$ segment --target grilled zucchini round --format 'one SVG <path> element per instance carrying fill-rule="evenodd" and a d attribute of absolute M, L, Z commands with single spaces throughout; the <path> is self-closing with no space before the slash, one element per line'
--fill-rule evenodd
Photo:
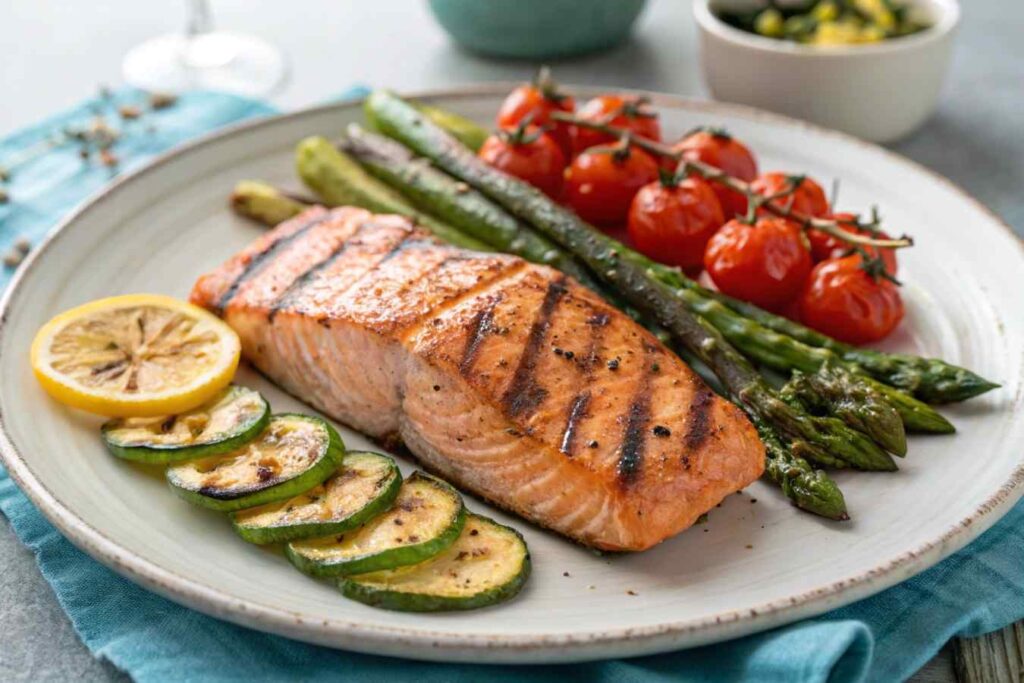
<path fill-rule="evenodd" d="M 447 483 L 417 471 L 402 484 L 392 507 L 360 528 L 348 533 L 316 539 L 290 542 L 286 547 L 286 556 L 300 571 L 317 576 L 340 576 L 371 572 L 415 564 L 431 558 L 447 548 L 457 539 L 465 523 L 466 514 L 460 494 Z"/>
<path fill-rule="evenodd" d="M 296 414 L 281 414 L 272 416 L 266 429 L 254 440 L 231 452 L 171 466 L 165 475 L 173 490 L 184 499 L 203 507 L 225 512 L 239 510 L 290 498 L 323 482 L 342 464 L 344 445 L 338 433 L 321 418 Z"/>
<path fill-rule="evenodd" d="M 306 492 L 287 500 L 233 513 L 232 522 L 237 533 L 246 541 L 262 544 L 319 537 L 346 532 L 356 528 L 388 509 L 396 498 L 403 480 L 393 459 L 376 453 L 347 451 L 343 463 L 330 478 Z"/>
<path fill-rule="evenodd" d="M 226 453 L 237 449 L 260 435 L 268 424 L 270 417 L 270 406 L 258 391 L 232 384 L 206 404 L 182 414 L 155 418 L 119 418 L 106 422 L 102 428 L 102 437 L 108 449 L 116 456 L 124 459 L 151 464 L 169 464 Z"/>
<path fill-rule="evenodd" d="M 393 610 L 422 612 L 473 609 L 488 606 L 510 599 L 518 593 L 530 574 L 531 565 L 528 549 L 521 535 L 515 530 L 478 515 L 470 514 L 462 532 L 454 544 L 434 558 L 413 566 L 343 578 L 339 582 L 339 588 L 345 596 L 372 606 Z"/>

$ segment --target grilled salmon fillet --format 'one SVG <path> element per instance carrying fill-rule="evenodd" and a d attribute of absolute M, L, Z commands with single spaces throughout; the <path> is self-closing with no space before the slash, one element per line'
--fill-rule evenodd
<path fill-rule="evenodd" d="M 761 476 L 765 453 L 753 427 L 736 406 L 715 396 L 695 373 L 643 328 L 567 276 L 509 255 L 476 253 L 443 245 L 398 216 L 373 215 L 357 208 L 313 209 L 276 227 L 195 284 L 190 300 L 217 313 L 238 332 L 246 358 L 282 388 L 332 417 L 376 438 L 398 436 L 425 466 L 464 489 L 582 543 L 606 550 L 643 550 L 685 529 L 722 499 Z"/>

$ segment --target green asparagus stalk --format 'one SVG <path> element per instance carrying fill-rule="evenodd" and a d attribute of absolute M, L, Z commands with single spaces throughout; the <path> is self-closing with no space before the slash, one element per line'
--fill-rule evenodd
<path fill-rule="evenodd" d="M 620 291 L 630 302 L 654 317 L 719 377 L 733 399 L 750 413 L 791 438 L 806 443 L 808 456 L 815 455 L 828 465 L 840 461 L 861 469 L 894 470 L 896 466 L 891 457 L 867 437 L 835 418 L 812 416 L 783 402 L 749 362 L 714 328 L 685 306 L 674 291 L 650 273 L 652 262 L 645 268 L 639 254 L 621 257 L 629 250 L 585 223 L 570 211 L 556 204 L 532 186 L 493 169 L 399 98 L 379 90 L 368 98 L 366 104 L 381 131 L 405 144 L 443 169 L 485 193 L 512 213 L 527 221 L 577 256 L 606 282 Z"/>
<path fill-rule="evenodd" d="M 969 399 L 1001 386 L 983 378 L 967 369 L 950 364 L 940 359 L 918 357 L 907 354 L 886 353 L 872 349 L 855 347 L 838 341 L 789 319 L 766 311 L 755 305 L 704 288 L 688 279 L 684 286 L 695 289 L 708 298 L 713 298 L 745 318 L 755 321 L 763 327 L 798 341 L 807 346 L 828 349 L 845 361 L 858 366 L 874 378 L 911 394 L 925 403 L 951 403 Z"/>
<path fill-rule="evenodd" d="M 780 393 L 786 402 L 796 402 L 814 414 L 830 414 L 841 419 L 853 428 L 863 432 L 888 451 L 901 456 L 906 454 L 906 440 L 904 426 L 899 414 L 883 397 L 871 387 L 860 381 L 859 377 L 840 366 L 827 362 L 815 373 L 807 374 L 796 371 Z"/>
<path fill-rule="evenodd" d="M 444 109 L 420 102 L 413 102 L 413 106 L 426 116 L 437 125 L 446 130 L 467 147 L 475 152 L 480 149 L 490 133 L 487 129 L 466 118 Z"/>
<path fill-rule="evenodd" d="M 329 206 L 355 205 L 375 212 L 400 214 L 409 218 L 443 240 L 464 248 L 480 251 L 494 251 L 489 246 L 449 225 L 415 209 L 401 195 L 368 174 L 352 159 L 340 151 L 327 139 L 320 137 L 310 137 L 300 142 L 296 150 L 296 166 L 301 179 Z"/>
<path fill-rule="evenodd" d="M 316 202 L 291 195 L 280 189 L 260 181 L 245 180 L 237 183 L 230 197 L 230 204 L 233 210 L 240 215 L 268 226 L 274 226 L 302 212 Z"/>
<path fill-rule="evenodd" d="M 356 160 L 372 175 L 401 193 L 418 208 L 497 249 L 518 255 L 532 262 L 551 266 L 573 277 L 597 292 L 601 288 L 591 275 L 568 253 L 477 191 L 430 165 L 426 159 L 418 158 L 404 146 L 388 138 L 373 134 L 354 124 L 347 129 L 347 137 L 341 144 L 342 149 Z"/>
<path fill-rule="evenodd" d="M 764 327 L 754 320 L 742 316 L 716 299 L 702 296 L 701 291 L 688 285 L 689 281 L 679 270 L 656 263 L 637 253 L 622 247 L 624 257 L 647 269 L 654 277 L 671 288 L 675 294 L 690 310 L 706 319 L 739 349 L 756 363 L 782 371 L 799 370 L 806 373 L 813 373 L 827 363 L 846 368 L 853 375 L 860 375 L 860 367 L 843 360 L 830 349 L 808 346 L 793 338 Z M 849 388 L 858 385 L 859 394 L 873 393 L 881 395 L 899 414 L 907 431 L 926 433 L 951 433 L 956 429 L 938 412 L 923 402 L 897 389 L 867 377 L 850 377 L 846 384 Z"/>
<path fill-rule="evenodd" d="M 845 520 L 849 519 L 843 494 L 833 480 L 822 470 L 816 470 L 805 460 L 786 448 L 776 434 L 759 419 L 755 419 L 754 424 L 766 449 L 766 462 L 765 475 L 782 489 L 783 493 L 798 507 L 814 514 L 834 520 Z"/>

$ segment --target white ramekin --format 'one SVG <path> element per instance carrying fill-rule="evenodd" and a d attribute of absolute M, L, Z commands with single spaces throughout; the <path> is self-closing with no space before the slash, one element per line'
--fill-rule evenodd
<path fill-rule="evenodd" d="M 872 44 L 841 46 L 814 46 L 767 38 L 731 27 L 715 16 L 712 10 L 724 0 L 694 0 L 694 11 L 700 34 L 702 64 L 707 85 L 716 99 L 755 106 L 793 116 L 877 142 L 893 141 L 917 129 L 934 109 L 949 62 L 955 28 L 959 24 L 960 10 L 956 0 L 913 0 L 916 7 L 930 19 L 931 26 L 918 34 Z"/>

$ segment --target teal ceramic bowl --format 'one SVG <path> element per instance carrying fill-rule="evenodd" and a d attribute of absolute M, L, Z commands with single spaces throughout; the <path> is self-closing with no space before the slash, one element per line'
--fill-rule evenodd
<path fill-rule="evenodd" d="M 646 0 L 428 0 L 431 10 L 440 24 L 459 45 L 471 51 L 490 56 L 509 58 L 546 59 L 572 56 L 608 48 L 624 41 L 644 6 Z"/>

